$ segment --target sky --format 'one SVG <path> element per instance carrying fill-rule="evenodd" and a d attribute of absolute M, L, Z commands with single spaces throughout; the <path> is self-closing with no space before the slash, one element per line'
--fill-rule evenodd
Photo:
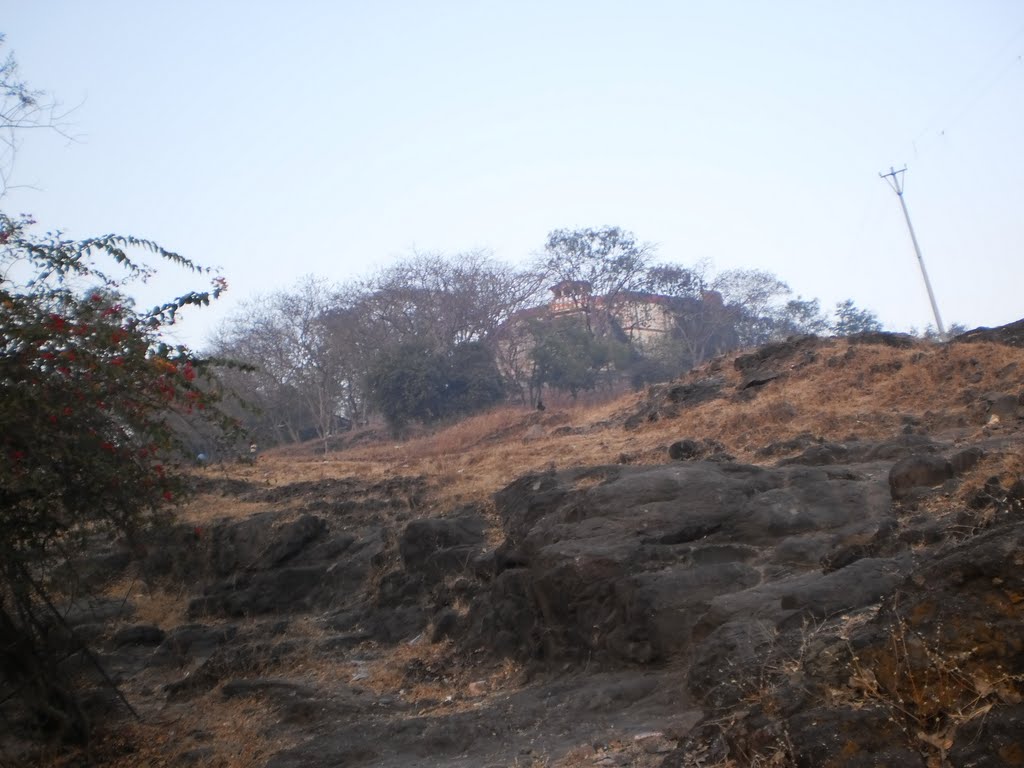
<path fill-rule="evenodd" d="M 904 331 L 934 321 L 898 199 L 878 173 L 905 166 L 905 197 L 944 322 L 976 327 L 1001 325 L 1024 317 L 1024 7 L 1020 0 L 805 0 L 705 0 L 327 1 L 182 0 L 172 3 L 52 0 L 0 0 L 0 28 L 25 80 L 55 97 L 66 111 L 62 135 L 36 132 L 23 138 L 2 210 L 32 213 L 41 225 L 77 238 L 114 232 L 145 237 L 223 273 L 231 289 L 212 309 L 191 310 L 172 337 L 201 348 L 212 330 L 244 302 L 294 285 L 307 274 L 341 283 L 361 279 L 417 251 L 451 253 L 485 248 L 498 260 L 524 266 L 538 255 L 551 229 L 620 226 L 655 246 L 660 261 L 769 270 L 828 309 L 846 298 L 877 313 L 887 329 Z M 139 295 L 145 306 L 205 284 L 167 267 Z"/>

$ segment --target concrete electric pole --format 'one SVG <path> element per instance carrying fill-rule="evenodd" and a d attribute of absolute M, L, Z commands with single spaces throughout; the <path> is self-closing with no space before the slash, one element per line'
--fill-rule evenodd
<path fill-rule="evenodd" d="M 898 171 L 891 167 L 889 173 L 878 175 L 885 180 L 898 196 L 920 267 L 935 319 L 937 328 L 941 339 L 945 339 L 946 333 L 922 256 L 903 196 L 903 183 L 902 174 L 906 172 L 906 167 Z"/>

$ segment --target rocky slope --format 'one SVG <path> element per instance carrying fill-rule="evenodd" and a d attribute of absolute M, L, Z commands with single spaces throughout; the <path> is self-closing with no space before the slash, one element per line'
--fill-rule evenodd
<path fill-rule="evenodd" d="M 126 554 L 114 543 L 82 567 L 97 582 L 114 578 L 128 592 L 70 606 L 69 623 L 98 649 L 99 659 L 124 696 L 122 701 L 80 652 L 69 658 L 93 684 L 83 703 L 105 727 L 94 751 L 101 763 L 122 765 L 411 766 L 739 766 L 1024 765 L 1024 478 L 1024 354 L 1016 324 L 938 347 L 883 333 L 847 341 L 800 339 L 712 363 L 588 423 L 527 414 L 520 429 L 474 450 L 494 454 L 500 445 L 521 445 L 537 466 L 485 497 L 454 503 L 443 487 L 459 480 L 394 468 L 376 478 L 351 475 L 308 481 L 260 480 L 254 473 L 209 472 L 197 482 L 208 517 L 161 532 L 142 553 Z M 151 620 L 145 597 L 177 594 L 179 614 Z M 216 506 L 242 505 L 248 513 L 218 516 Z M 26 733 L 9 701 L 6 716 Z M 466 468 L 485 459 L 467 450 Z M 8 739 L 10 756 L 26 744 Z"/>

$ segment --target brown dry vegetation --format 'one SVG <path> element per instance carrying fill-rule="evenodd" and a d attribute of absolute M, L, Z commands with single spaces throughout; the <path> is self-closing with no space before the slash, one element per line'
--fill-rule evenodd
<path fill-rule="evenodd" d="M 640 464 L 665 463 L 669 444 L 683 438 L 714 439 L 739 460 L 758 463 L 757 449 L 804 434 L 832 441 L 893 437 L 909 423 L 954 442 L 984 435 L 998 437 L 1000 425 L 988 425 L 978 397 L 988 391 L 1019 392 L 1024 364 L 1024 349 L 987 343 L 940 345 L 918 342 L 908 348 L 822 340 L 812 359 L 795 360 L 780 378 L 746 394 L 739 391 L 740 376 L 730 358 L 711 362 L 683 379 L 690 382 L 713 376 L 725 378 L 725 396 L 628 429 L 623 422 L 659 396 L 656 391 L 626 394 L 578 405 L 563 401 L 542 414 L 522 406 L 505 406 L 403 442 L 379 441 L 321 455 L 318 447 L 300 446 L 264 452 L 255 463 L 212 466 L 199 473 L 209 478 L 228 478 L 271 487 L 306 481 L 352 478 L 368 483 L 398 477 L 424 477 L 427 492 L 415 514 L 442 516 L 461 504 L 475 503 L 487 508 L 493 493 L 526 473 L 621 462 Z M 303 667 L 302 660 L 272 671 L 301 682 L 352 681 L 374 691 L 421 703 L 424 709 L 460 707 L 515 684 L 521 672 L 512 663 L 471 669 L 454 662 L 447 644 L 407 643 L 376 649 L 369 663 L 340 660 Z M 96 747 L 107 766 L 159 766 L 175 764 L 175 734 L 198 730 L 208 732 L 218 758 L 211 765 L 233 768 L 256 764 L 286 743 L 269 736 L 274 714 L 254 701 L 224 702 L 216 688 L 173 716 L 167 713 L 102 736 Z M 186 596 L 137 582 L 121 582 L 110 587 L 110 594 L 130 595 L 137 608 L 136 619 L 168 628 L 184 621 Z M 200 527 L 216 519 L 245 517 L 270 508 L 270 504 L 200 494 L 180 510 L 183 519 Z M 965 477 L 963 494 L 995 475 L 1007 482 L 1024 474 L 1024 456 L 995 451 Z M 588 748 L 557 763 L 564 766 L 591 764 L 596 755 Z M 415 670 L 448 669 L 447 677 L 417 679 Z M 316 627 L 297 623 L 294 630 L 312 635 Z M 502 535 L 495 519 L 494 542 Z"/>
<path fill-rule="evenodd" d="M 300 446 L 264 453 L 254 465 L 234 465 L 205 470 L 212 476 L 224 476 L 273 485 L 329 478 L 357 477 L 365 481 L 397 476 L 421 476 L 427 479 L 431 493 L 425 502 L 430 513 L 443 513 L 454 505 L 487 501 L 494 492 L 526 473 L 612 463 L 651 464 L 665 462 L 668 445 L 681 438 L 715 439 L 739 460 L 757 463 L 757 449 L 807 433 L 832 441 L 891 437 L 912 420 L 930 432 L 959 429 L 964 439 L 982 429 L 986 421 L 977 409 L 977 397 L 985 392 L 1019 388 L 1024 362 L 1024 350 L 990 343 L 937 345 L 921 341 L 909 348 L 856 344 L 838 339 L 822 341 L 815 360 L 764 386 L 753 396 L 714 400 L 682 411 L 676 418 L 656 420 L 628 430 L 622 422 L 648 398 L 648 393 L 630 393 L 592 404 L 565 407 L 540 413 L 520 406 L 505 406 L 404 442 L 381 442 L 330 453 L 325 457 L 314 448 Z M 212 506 L 200 497 L 183 509 L 185 519 L 199 522 L 212 516 L 243 516 L 259 510 L 258 505 L 236 501 Z M 712 362 L 684 377 L 695 381 L 712 374 L 726 378 L 726 388 L 741 381 L 729 359 Z"/>

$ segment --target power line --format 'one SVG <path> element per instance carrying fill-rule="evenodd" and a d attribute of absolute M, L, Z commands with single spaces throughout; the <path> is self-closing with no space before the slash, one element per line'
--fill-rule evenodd
<path fill-rule="evenodd" d="M 1018 46 L 1018 39 L 1024 36 L 1024 24 L 1015 30 L 999 49 L 995 55 L 991 57 L 954 91 L 948 95 L 927 121 L 925 127 L 910 141 L 916 154 L 918 145 L 922 139 L 936 131 L 941 135 L 954 125 L 976 104 L 984 97 L 1016 66 L 1024 62 L 1024 55 Z M 1007 54 L 1011 54 L 1007 60 Z"/>
<path fill-rule="evenodd" d="M 916 254 L 935 319 L 940 338 L 944 339 L 946 334 L 945 330 L 921 252 L 909 215 L 903 194 L 903 180 L 902 176 L 906 171 L 906 167 L 898 171 L 891 167 L 888 174 L 879 173 L 880 177 L 884 179 L 898 196 Z"/>

